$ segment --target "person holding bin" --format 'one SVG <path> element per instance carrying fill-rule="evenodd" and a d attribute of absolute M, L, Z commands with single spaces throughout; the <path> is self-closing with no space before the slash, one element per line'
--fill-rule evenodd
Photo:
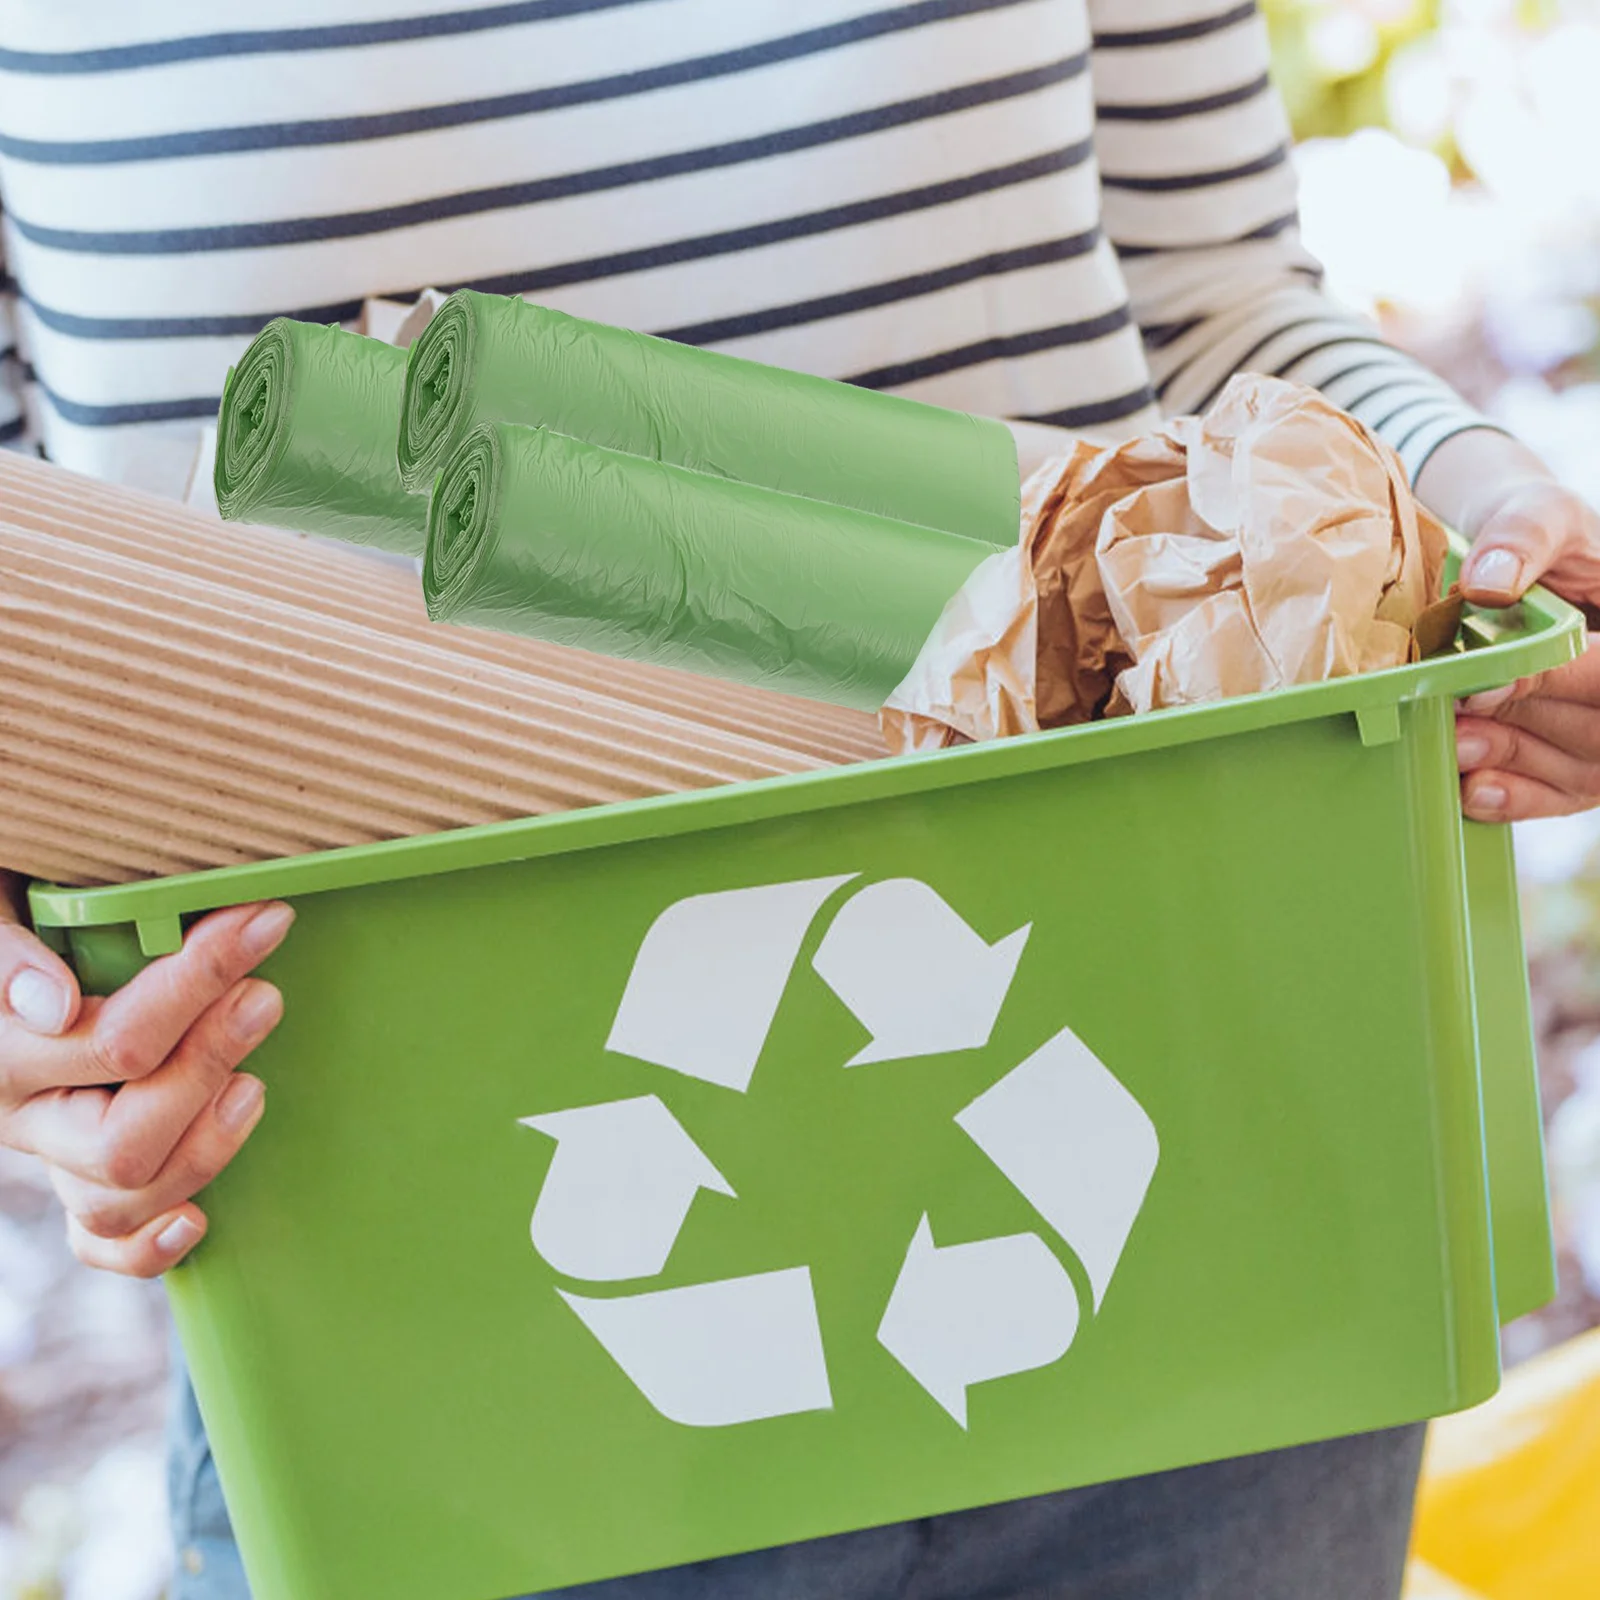
<path fill-rule="evenodd" d="M 859 507 L 862 529 L 947 516 L 947 559 L 960 566 L 995 472 L 1016 473 L 1005 431 L 972 418 L 1008 417 L 1024 442 L 1021 468 L 1050 450 L 1051 428 L 1112 441 L 1206 405 L 1238 370 L 1259 370 L 1315 385 L 1395 447 L 1427 507 L 1475 541 L 1462 581 L 1472 601 L 1506 606 L 1538 580 L 1579 605 L 1600 605 L 1600 519 L 1532 456 L 1328 297 L 1298 238 L 1286 116 L 1268 82 L 1266 32 L 1251 0 L 855 0 L 812 9 L 706 0 L 543 0 L 451 10 L 262 0 L 210 33 L 176 0 L 64 23 L 43 0 L 22 0 L 0 39 L 0 185 L 18 316 L 30 335 L 39 443 L 68 467 L 178 491 L 229 365 L 276 315 L 301 324 L 353 321 L 365 297 L 467 285 L 404 396 L 405 441 L 383 530 L 353 511 L 343 536 L 378 543 L 395 527 L 421 551 L 427 479 L 476 418 L 456 415 L 489 318 L 539 323 L 569 312 L 951 408 L 950 448 L 931 461 L 842 451 L 830 463 L 865 482 L 918 480 L 919 508 Z M 604 1583 L 593 1599 L 931 1600 L 1057 1594 L 1092 1600 L 1392 1600 L 1398 1591 L 1422 1436 L 1407 1427 Z M 84 998 L 67 966 L 26 928 L 20 884 L 9 884 L 0 931 L 0 1141 L 48 1162 L 80 1261 L 108 1271 L 154 1277 L 183 1259 L 206 1233 L 199 1192 L 236 1155 L 267 1107 L 247 1057 L 281 1020 L 282 997 L 252 971 L 292 933 L 287 905 L 251 905 L 213 914 L 110 998 Z M 1559 814 L 1600 801 L 1600 653 L 1466 704 L 1458 723 L 1465 813 L 1487 822 Z M 180 1395 L 175 1442 L 176 1600 L 245 1600 L 247 1593 L 192 1401 Z M 720 440 L 801 494 L 821 455 L 751 417 Z M 620 332 L 588 353 L 656 381 L 649 347 Z M 630 418 L 612 406 L 584 424 L 598 448 L 628 449 Z M 338 364 L 337 341 L 288 329 L 282 351 Z M 332 493 L 345 473 L 390 471 L 386 456 L 323 463 Z M 390 356 L 377 413 L 401 396 L 403 362 Z M 239 437 L 240 489 L 262 464 Z M 269 419 L 273 378 L 261 382 L 258 422 Z"/>

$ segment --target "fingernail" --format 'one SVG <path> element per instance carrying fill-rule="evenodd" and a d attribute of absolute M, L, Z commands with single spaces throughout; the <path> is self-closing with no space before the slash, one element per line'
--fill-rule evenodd
<path fill-rule="evenodd" d="M 1515 685 L 1507 686 L 1475 695 L 1461 702 L 1461 709 L 1473 713 L 1490 713 L 1507 703 L 1514 693 Z"/>
<path fill-rule="evenodd" d="M 1489 753 L 1489 741 L 1483 736 L 1476 734 L 1458 734 L 1457 739 L 1458 764 L 1464 767 L 1474 766 L 1484 761 Z"/>
<path fill-rule="evenodd" d="M 274 903 L 260 911 L 246 923 L 240 934 L 241 944 L 246 955 L 253 960 L 261 960 L 281 943 L 295 919 L 295 913 L 288 905 Z"/>
<path fill-rule="evenodd" d="M 1473 588 L 1514 597 L 1521 593 L 1524 564 L 1522 559 L 1509 550 L 1495 549 L 1485 552 L 1471 564 L 1470 584 Z"/>
<path fill-rule="evenodd" d="M 203 1230 L 186 1214 L 177 1218 L 158 1234 L 155 1242 L 158 1251 L 165 1256 L 177 1256 L 191 1248 L 200 1238 Z"/>
<path fill-rule="evenodd" d="M 281 1016 L 282 1004 L 280 993 L 268 983 L 257 983 L 246 988 L 235 1004 L 228 1019 L 229 1030 L 240 1043 L 254 1045 L 273 1028 Z"/>
<path fill-rule="evenodd" d="M 1467 799 L 1467 809 L 1474 813 L 1481 813 L 1491 818 L 1504 811 L 1507 801 L 1507 793 L 1502 787 L 1491 784 L 1474 787 Z"/>
<path fill-rule="evenodd" d="M 37 968 L 25 967 L 12 976 L 6 993 L 7 1005 L 14 1016 L 30 1029 L 44 1034 L 58 1034 L 65 1025 L 71 1004 L 71 996 L 60 982 Z"/>
<path fill-rule="evenodd" d="M 261 1082 L 252 1076 L 235 1076 L 217 1102 L 216 1111 L 217 1120 L 226 1131 L 235 1132 L 248 1128 L 259 1116 L 264 1104 L 264 1088 Z"/>

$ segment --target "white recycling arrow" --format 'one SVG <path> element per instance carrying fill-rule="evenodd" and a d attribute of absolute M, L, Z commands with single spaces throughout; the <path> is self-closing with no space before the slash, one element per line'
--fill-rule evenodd
<path fill-rule="evenodd" d="M 967 1388 L 973 1384 L 1046 1366 L 1062 1357 L 1071 1346 L 1079 1321 L 1078 1299 L 1069 1275 L 1037 1233 L 1007 1235 L 940 1249 L 934 1243 L 928 1217 L 924 1215 L 911 1243 L 877 1334 L 879 1341 L 964 1429 L 967 1425 Z"/>
<path fill-rule="evenodd" d="M 1069 1027 L 1064 1029 L 958 1113 L 955 1119 L 1077 1254 L 1088 1274 L 1098 1310 L 1154 1174 L 1159 1155 L 1158 1135 L 1145 1110 Z"/>
<path fill-rule="evenodd" d="M 991 947 L 931 887 L 914 879 L 894 879 L 872 884 L 848 900 L 830 926 L 813 959 L 814 969 L 872 1035 L 871 1043 L 845 1064 L 850 1066 L 979 1047 L 988 1042 L 1032 928 L 1028 923 Z"/>
<path fill-rule="evenodd" d="M 651 1276 L 663 1270 L 697 1192 L 704 1187 L 731 1197 L 735 1192 L 663 1102 L 654 1094 L 523 1118 L 520 1122 L 559 1141 L 532 1215 L 530 1230 L 534 1246 L 549 1264 L 564 1274 L 592 1281 L 612 1281 Z"/>
<path fill-rule="evenodd" d="M 748 1086 L 805 935 L 825 899 L 854 873 L 694 895 L 674 903 L 657 917 L 639 947 L 606 1048 L 681 1073 L 743 1092 Z"/>
<path fill-rule="evenodd" d="M 610 1299 L 598 1299 L 558 1292 L 658 1412 L 677 1423 L 699 1427 L 718 1427 L 833 1407 L 809 1269 L 801 1267 Z"/>

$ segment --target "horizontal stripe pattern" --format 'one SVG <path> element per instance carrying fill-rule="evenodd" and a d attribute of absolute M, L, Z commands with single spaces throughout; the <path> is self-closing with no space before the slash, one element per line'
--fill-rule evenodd
<path fill-rule="evenodd" d="M 1316 386 L 1395 447 L 1413 480 L 1437 445 L 1469 425 L 1490 426 L 1486 420 L 1467 410 L 1453 390 L 1433 375 L 1386 346 L 1368 339 L 1358 344 L 1348 339 L 1322 338 L 1299 350 L 1281 375 Z"/>
<path fill-rule="evenodd" d="M 1287 117 L 1267 82 L 1269 55 L 1265 28 L 1250 6 L 1221 3 L 1208 10 L 1180 0 L 1148 0 L 1149 27 L 1121 26 L 1130 9 L 1119 0 L 1092 3 L 1097 154 L 1104 172 L 1102 226 L 1116 245 L 1159 402 L 1168 412 L 1204 409 L 1237 370 L 1259 370 L 1320 386 L 1397 449 L 1413 475 L 1442 436 L 1484 423 L 1446 384 L 1382 342 L 1375 328 L 1325 296 L 1319 267 L 1300 245 Z"/>
<path fill-rule="evenodd" d="M 1186 42 L 1228 30 L 1252 19 L 1257 11 L 1253 0 L 1245 0 L 1222 11 L 1184 21 L 1143 28 L 1096 27 L 1092 37 L 1097 50 L 1141 49 Z M 1114 16 L 1114 8 L 1105 8 Z"/>
<path fill-rule="evenodd" d="M 3 160 L 10 209 L 36 227 L 70 227 L 95 203 L 99 231 L 147 232 L 152 214 L 183 228 L 332 216 L 416 204 L 436 197 L 635 165 L 661 156 L 781 134 L 1013 75 L 1087 50 L 1086 30 L 1054 27 L 1055 51 L 1040 48 L 1049 0 L 1017 0 L 1006 5 L 784 61 L 612 100 L 592 100 L 499 120 L 310 149 L 292 148 L 121 165 L 116 169 Z M 382 94 L 387 74 L 359 61 L 308 86 L 291 101 L 251 108 L 264 119 L 283 120 L 291 108 L 343 98 L 357 114 L 381 110 L 403 92 L 414 103 L 434 103 L 471 63 L 393 74 L 407 81 Z M 470 76 L 471 87 L 512 93 L 586 81 L 594 76 L 587 48 L 576 61 L 526 46 L 493 65 L 487 85 Z M 608 70 L 639 70 L 704 53 L 722 37 L 706 23 L 679 42 L 658 22 L 646 37 L 605 45 Z M 1056 113 L 1087 134 L 1088 84 L 1056 101 Z M 15 131 L 24 117 L 9 84 L 0 81 L 0 129 Z M 25 119 L 30 129 L 64 116 L 60 94 Z M 816 0 L 823 11 L 862 10 L 867 0 Z M 141 105 L 143 120 L 157 134 L 170 126 L 153 105 Z M 102 106 L 95 133 L 121 132 Z M 741 34 L 752 30 L 751 11 L 734 10 Z M 60 130 L 77 139 L 82 130 L 72 123 Z"/>
<path fill-rule="evenodd" d="M 1211 104 L 1221 96 L 1206 96 L 1123 109 L 1139 111 L 1141 116 L 1107 120 L 1102 109 L 1098 118 L 1096 143 L 1102 167 L 1121 182 L 1114 186 L 1126 192 L 1166 193 L 1173 186 L 1156 183 L 1142 189 L 1135 180 L 1147 177 L 1158 180 L 1174 177 L 1173 152 L 1177 136 L 1191 149 L 1262 152 L 1246 165 L 1265 171 L 1276 167 L 1275 153 L 1290 142 L 1281 103 L 1271 92 L 1260 92 L 1223 104 Z"/>
<path fill-rule="evenodd" d="M 428 40 L 513 26 L 522 23 L 636 7 L 648 0 L 525 0 L 518 4 L 495 5 L 398 18 L 315 27 L 288 27 L 203 34 L 182 38 L 163 38 L 84 49 L 0 49 L 0 70 L 42 76 L 98 74 L 229 57 L 346 49 L 398 42 Z M 75 30 L 93 21 L 76 14 L 71 20 Z"/>
<path fill-rule="evenodd" d="M 1153 389 L 1147 384 L 1125 394 L 1105 400 L 1026 415 L 1021 419 L 1071 430 L 1097 428 L 1116 423 L 1126 423 L 1131 419 L 1144 417 L 1156 410 L 1157 402 Z"/>
<path fill-rule="evenodd" d="M 27 421 L 24 408 L 23 387 L 16 329 L 16 304 L 15 285 L 5 268 L 4 257 L 0 252 L 0 448 L 24 448 L 26 443 Z"/>
<path fill-rule="evenodd" d="M 445 8 L 419 0 L 264 0 L 241 30 L 220 30 L 199 0 L 151 0 L 63 27 L 51 0 L 10 0 L 19 17 L 0 49 L 0 225 L 18 293 L 11 336 L 0 285 L 0 375 L 23 373 L 13 337 L 37 370 L 30 407 L 50 451 L 77 468 L 176 492 L 227 367 L 274 314 L 350 323 L 366 298 L 464 286 L 529 295 L 573 312 L 948 405 L 1040 420 L 1115 439 L 1203 401 L 1241 364 L 1271 363 L 1328 389 L 1412 455 L 1475 419 L 1444 387 L 1323 296 L 1316 266 L 1300 247 L 1284 111 L 1267 80 L 1266 34 L 1253 6 L 1233 0 L 808 0 L 551 0 Z M 21 426 L 16 398 L 0 376 L 0 431 Z"/>
<path fill-rule="evenodd" d="M 28 242 L 73 252 L 113 255 L 164 255 L 262 248 L 398 231 L 418 224 L 449 220 L 613 189 L 628 188 L 813 149 L 1042 90 L 1083 73 L 1088 57 L 1079 54 L 997 78 L 962 84 L 940 92 L 743 139 L 693 148 L 608 166 L 575 170 L 529 181 L 431 196 L 409 203 L 366 210 L 212 227 L 110 231 L 50 227 L 31 222 L 13 212 L 12 227 Z"/>
<path fill-rule="evenodd" d="M 113 404 L 86 404 L 55 393 L 41 381 L 38 386 L 40 394 L 55 415 L 68 422 L 87 428 L 104 428 L 136 423 L 165 422 L 192 419 L 208 419 L 215 416 L 220 404 L 221 394 Z"/>
<path fill-rule="evenodd" d="M 873 389 L 901 389 L 922 379 L 990 362 L 1008 360 L 1042 351 L 1089 344 L 1127 328 L 1131 320 L 1125 305 L 1092 318 L 1015 335 L 994 335 L 971 344 L 851 376 L 849 381 Z"/>
<path fill-rule="evenodd" d="M 1289 153 L 1286 146 L 1280 145 L 1247 161 L 1229 167 L 1153 175 L 1134 175 L 1117 172 L 1102 173 L 1102 182 L 1105 188 L 1150 194 L 1162 194 L 1217 187 L 1269 172 L 1285 164 Z"/>
<path fill-rule="evenodd" d="M 60 140 L 27 139 L 0 130 L 0 155 L 50 165 L 101 165 L 359 142 L 507 119 L 631 97 L 827 53 L 849 44 L 956 17 L 1009 8 L 1024 0 L 921 0 L 835 23 L 704 56 L 486 98 L 473 98 L 380 113 L 207 128 L 129 138 Z"/>
<path fill-rule="evenodd" d="M 1075 259 L 1090 252 L 1100 240 L 1098 228 L 1081 234 L 1006 251 L 995 252 L 954 265 L 832 295 L 659 331 L 667 338 L 696 345 L 709 345 L 821 321 L 920 297 L 944 289 L 1034 267 Z M 1126 321 L 1126 307 L 1119 309 Z"/>
<path fill-rule="evenodd" d="M 1099 102 L 1096 113 L 1100 122 L 1143 122 L 1166 121 L 1211 113 L 1263 98 L 1270 93 L 1270 79 L 1264 73 L 1238 86 L 1184 99 L 1125 104 Z"/>
<path fill-rule="evenodd" d="M 1029 185 L 1083 164 L 1092 152 L 1087 141 L 1063 149 L 933 184 L 741 228 L 718 231 L 508 273 L 436 281 L 432 287 L 469 287 L 492 293 L 544 296 L 565 288 L 757 251 L 932 210 L 952 207 L 1014 186 Z M 311 306 L 288 304 L 242 314 L 195 317 L 111 317 L 78 315 L 29 299 L 30 315 L 45 326 L 83 340 L 141 340 L 255 334 L 276 314 L 317 322 L 354 320 L 361 310 L 361 299 Z M 387 291 L 412 296 L 427 284 L 381 281 Z"/>
<path fill-rule="evenodd" d="M 523 21 L 497 30 L 491 40 L 479 33 L 431 39 L 423 47 L 402 43 L 298 53 L 276 62 L 252 56 L 215 58 L 121 75 L 95 100 L 63 92 L 61 79 L 0 72 L 8 132 L 26 138 L 71 142 L 156 137 L 227 127 L 357 118 L 526 93 L 714 56 L 910 4 L 916 0 L 808 0 L 799 16 L 793 6 L 780 19 L 767 4 L 687 10 L 681 0 L 641 0 L 622 17 L 579 14 Z M 286 12 L 290 0 L 265 0 L 273 14 Z M 162 104 L 166 99 L 181 99 L 183 113 L 176 116 Z M 597 53 L 593 40 L 604 31 L 604 54 Z M 351 0 L 338 0 L 341 13 L 354 12 Z M 396 9 L 381 1 L 365 10 Z"/>

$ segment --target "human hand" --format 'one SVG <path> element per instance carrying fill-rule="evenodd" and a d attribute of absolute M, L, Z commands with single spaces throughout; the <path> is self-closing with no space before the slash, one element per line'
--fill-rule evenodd
<path fill-rule="evenodd" d="M 1485 606 L 1507 606 L 1537 581 L 1592 614 L 1600 613 L 1600 516 L 1577 495 L 1556 482 L 1537 457 L 1516 442 L 1495 434 L 1473 432 L 1452 437 L 1430 460 L 1417 486 L 1424 500 L 1471 538 L 1474 546 L 1461 574 L 1466 598 Z M 1457 714 L 1457 746 L 1464 812 L 1478 821 L 1501 822 L 1566 814 L 1600 805 L 1600 649 L 1591 648 L 1575 662 L 1464 701 Z"/>
<path fill-rule="evenodd" d="M 1463 810 L 1476 821 L 1501 822 L 1570 814 L 1600 805 L 1600 645 L 1591 634 L 1589 648 L 1575 662 L 1464 701 L 1457 714 L 1457 755 L 1462 774 Z"/>
<path fill-rule="evenodd" d="M 234 1069 L 278 1024 L 282 999 L 273 985 L 246 975 L 284 940 L 294 916 L 282 903 L 248 905 L 213 913 L 191 928 L 180 952 L 157 959 L 109 998 L 83 997 L 69 968 L 21 924 L 13 885 L 0 895 L 0 1142 L 43 1158 L 68 1217 L 69 1242 L 80 1262 L 139 1277 L 154 1277 L 182 1259 L 204 1235 L 207 1219 L 191 1198 L 230 1162 L 263 1114 L 264 1088 L 259 1079 Z"/>

